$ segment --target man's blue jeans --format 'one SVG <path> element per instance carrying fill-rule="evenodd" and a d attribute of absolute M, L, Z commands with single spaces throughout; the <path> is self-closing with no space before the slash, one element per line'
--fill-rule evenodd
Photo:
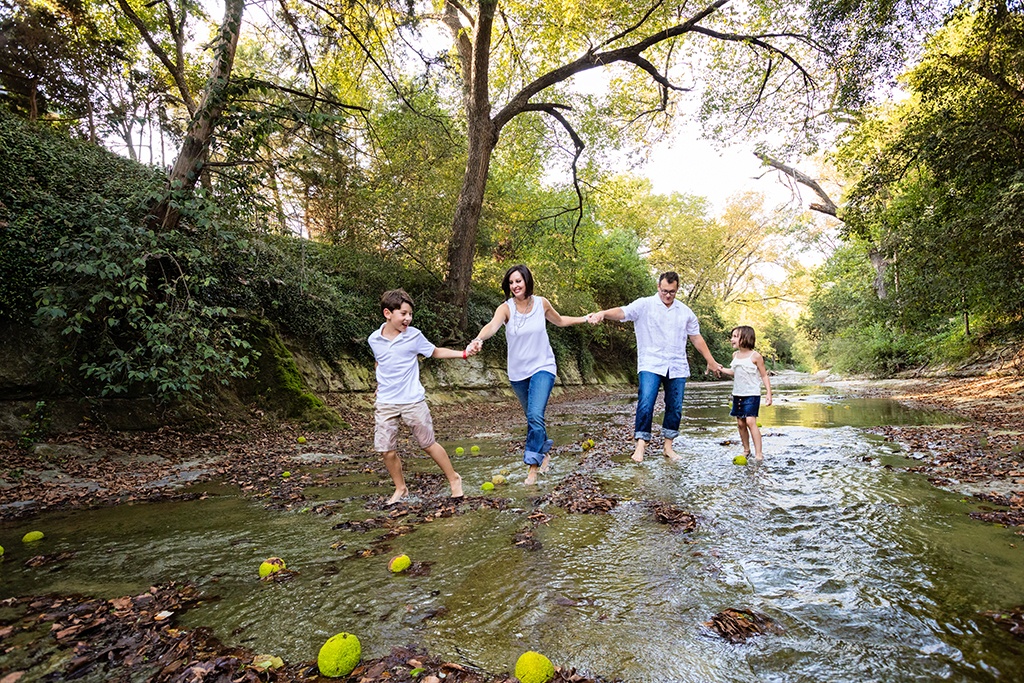
<path fill-rule="evenodd" d="M 635 419 L 635 439 L 651 442 L 651 435 L 654 407 L 659 389 L 664 384 L 665 411 L 662 427 L 662 438 L 673 440 L 678 436 L 686 381 L 686 377 L 670 378 L 646 371 L 639 371 L 638 376 L 638 400 Z"/>
<path fill-rule="evenodd" d="M 523 408 L 527 419 L 527 431 L 524 458 L 524 462 L 529 465 L 541 465 L 545 454 L 550 450 L 552 442 L 547 439 L 545 420 L 546 407 L 555 382 L 555 375 L 546 371 L 539 371 L 526 380 L 512 381 L 511 385 Z"/>

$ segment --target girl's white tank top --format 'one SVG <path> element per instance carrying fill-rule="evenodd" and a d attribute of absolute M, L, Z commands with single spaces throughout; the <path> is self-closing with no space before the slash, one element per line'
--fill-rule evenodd
<path fill-rule="evenodd" d="M 734 373 L 734 381 L 732 394 L 735 396 L 759 396 L 761 392 L 761 381 L 759 372 L 750 355 L 744 358 L 738 358 L 734 356 L 730 365 Z"/>
<path fill-rule="evenodd" d="M 507 364 L 509 381 L 519 381 L 527 379 L 540 371 L 547 371 L 557 376 L 557 369 L 554 355 L 548 336 L 544 311 L 544 298 L 533 295 L 532 307 L 528 313 L 522 314 L 517 311 L 514 298 L 510 298 L 506 303 L 509 307 L 510 317 L 505 326 L 508 353 Z"/>

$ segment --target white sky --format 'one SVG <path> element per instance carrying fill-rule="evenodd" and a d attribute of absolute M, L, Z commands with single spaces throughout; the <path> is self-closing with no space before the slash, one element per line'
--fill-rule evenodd
<path fill-rule="evenodd" d="M 675 191 L 706 197 L 712 202 L 716 213 L 722 211 L 729 197 L 743 192 L 752 191 L 763 194 L 769 206 L 793 201 L 792 191 L 781 183 L 777 172 L 763 167 L 752 151 L 752 147 L 735 146 L 724 150 L 716 149 L 711 142 L 697 138 L 698 133 L 689 132 L 694 126 L 684 126 L 685 132 L 677 136 L 674 143 L 652 151 L 649 162 L 638 172 L 651 180 L 654 192 L 665 194 Z"/>

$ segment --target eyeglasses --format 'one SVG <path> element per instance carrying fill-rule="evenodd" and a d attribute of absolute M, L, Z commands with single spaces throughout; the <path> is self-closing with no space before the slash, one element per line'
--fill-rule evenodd
<path fill-rule="evenodd" d="M 671 290 L 661 289 L 659 287 L 659 293 L 669 296 L 675 297 L 678 291 L 679 290 L 675 289 Z"/>

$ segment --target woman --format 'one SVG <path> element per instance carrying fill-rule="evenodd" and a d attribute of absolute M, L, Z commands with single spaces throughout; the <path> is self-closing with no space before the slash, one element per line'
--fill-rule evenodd
<path fill-rule="evenodd" d="M 526 485 L 535 484 L 538 472 L 546 472 L 548 464 L 548 453 L 553 443 L 547 436 L 545 425 L 545 411 L 557 372 L 554 354 L 547 334 L 546 321 L 560 327 L 585 323 L 586 317 L 562 317 L 546 299 L 533 294 L 534 284 L 531 272 L 525 265 L 515 265 L 506 272 L 501 285 L 508 300 L 498 306 L 491 321 L 483 327 L 467 348 L 473 353 L 480 351 L 484 341 L 491 338 L 504 324 L 508 351 L 507 368 L 510 383 L 525 412 L 527 425 L 524 461 L 529 467 Z"/>

